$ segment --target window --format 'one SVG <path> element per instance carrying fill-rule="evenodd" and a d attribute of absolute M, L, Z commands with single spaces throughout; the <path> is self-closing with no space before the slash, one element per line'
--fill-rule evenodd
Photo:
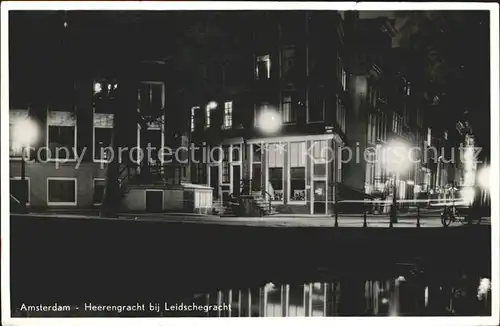
<path fill-rule="evenodd" d="M 401 117 L 401 115 L 395 112 L 393 112 L 393 126 L 392 131 L 397 134 L 400 135 L 402 134 L 403 126 L 403 117 Z"/>
<path fill-rule="evenodd" d="M 318 140 L 320 141 L 315 141 L 312 143 L 312 147 L 310 150 L 313 156 L 312 157 L 316 160 L 328 160 L 328 154 L 329 150 L 327 144 L 327 140 Z"/>
<path fill-rule="evenodd" d="M 30 179 L 26 177 L 24 181 L 19 177 L 14 177 L 10 179 L 10 188 L 9 190 L 11 195 L 21 202 L 22 198 L 26 198 L 26 204 L 30 205 Z"/>
<path fill-rule="evenodd" d="M 252 144 L 252 148 L 253 158 L 252 157 L 253 162 L 261 162 L 262 152 L 262 146 L 259 144 Z"/>
<path fill-rule="evenodd" d="M 225 161 L 223 161 L 222 164 L 222 183 L 224 183 L 225 184 L 230 182 L 230 167 L 229 162 Z"/>
<path fill-rule="evenodd" d="M 194 132 L 196 127 L 196 115 L 195 117 L 196 111 L 200 108 L 198 107 L 192 107 L 191 110 L 191 121 L 190 119 L 191 132 Z"/>
<path fill-rule="evenodd" d="M 77 203 L 76 195 L 77 191 L 77 182 L 76 178 L 47 178 L 47 201 L 48 205 L 76 205 Z"/>
<path fill-rule="evenodd" d="M 337 124 L 341 130 L 345 133 L 346 121 L 346 112 L 345 107 L 342 102 L 341 98 L 338 95 L 337 97 L 337 105 L 336 116 Z"/>
<path fill-rule="evenodd" d="M 108 160 L 108 151 L 111 145 L 113 130 L 112 128 L 94 128 L 94 160 Z"/>
<path fill-rule="evenodd" d="M 342 69 L 342 87 L 344 91 L 347 89 L 347 74 L 343 67 Z"/>
<path fill-rule="evenodd" d="M 94 179 L 93 182 L 94 189 L 93 198 L 93 204 L 96 205 L 101 205 L 103 201 L 104 197 L 105 189 L 105 179 Z"/>
<path fill-rule="evenodd" d="M 265 316 L 268 317 L 285 317 L 281 314 L 283 314 L 282 304 L 281 299 L 282 299 L 281 290 L 281 286 L 279 286 L 273 285 L 272 287 L 268 287 L 266 288 L 267 294 L 267 305 L 265 309 Z"/>
<path fill-rule="evenodd" d="M 324 111 L 325 99 L 322 90 L 311 90 L 309 95 L 308 120 L 309 123 L 314 122 L 324 122 Z"/>
<path fill-rule="evenodd" d="M 75 159 L 74 153 L 76 149 L 76 135 L 74 126 L 62 126 L 48 125 L 48 143 L 51 150 L 52 158 L 55 159 Z"/>
<path fill-rule="evenodd" d="M 290 201 L 306 201 L 306 173 L 305 169 L 306 163 L 306 142 L 291 142 L 290 145 L 289 155 L 290 165 Z"/>
<path fill-rule="evenodd" d="M 405 86 L 405 90 L 404 88 L 405 94 L 406 96 L 410 96 L 411 94 L 411 86 L 410 82 L 407 82 Z"/>
<path fill-rule="evenodd" d="M 311 299 L 311 310 L 312 308 L 311 315 L 314 317 L 321 317 L 326 316 L 327 301 L 326 284 L 317 282 L 312 284 Z"/>
<path fill-rule="evenodd" d="M 212 101 L 206 105 L 206 113 L 205 117 L 206 121 L 205 122 L 205 126 L 206 128 L 210 128 L 211 124 L 211 111 L 217 108 L 218 104 L 216 102 Z"/>
<path fill-rule="evenodd" d="M 295 62 L 295 55 L 296 51 L 294 46 L 287 46 L 283 48 L 282 53 L 282 76 L 285 78 L 291 78 L 293 75 L 294 66 Z"/>
<path fill-rule="evenodd" d="M 283 201 L 283 185 L 284 177 L 283 179 L 284 165 L 284 154 L 286 151 L 283 144 L 268 144 L 266 152 L 267 156 L 268 168 L 268 190 L 273 200 L 278 201 Z"/>
<path fill-rule="evenodd" d="M 266 80 L 270 79 L 271 68 L 271 64 L 270 55 L 264 55 L 262 56 L 258 56 L 257 58 L 256 71 L 256 76 L 258 80 Z"/>
<path fill-rule="evenodd" d="M 282 100 L 282 119 L 283 123 L 292 123 L 296 121 L 296 112 L 295 107 L 292 102 L 292 96 L 284 96 Z"/>
<path fill-rule="evenodd" d="M 163 111 L 164 87 L 163 83 L 159 82 L 144 82 L 140 84 L 138 96 L 139 100 L 139 107 L 140 113 L 144 116 L 157 116 L 161 115 Z"/>
<path fill-rule="evenodd" d="M 241 162 L 242 158 L 242 154 L 241 145 L 237 144 L 239 145 L 232 145 L 232 154 L 231 161 L 234 162 Z"/>
<path fill-rule="evenodd" d="M 339 57 L 341 56 L 337 56 L 337 72 L 338 76 L 341 86 L 344 91 L 347 89 L 347 74 L 341 58 Z"/>
<path fill-rule="evenodd" d="M 288 315 L 290 317 L 302 317 L 306 316 L 305 307 L 306 304 L 305 299 L 305 288 L 303 284 L 301 285 L 291 285 L 289 290 Z"/>
<path fill-rule="evenodd" d="M 99 113 L 106 113 L 108 114 L 113 113 L 113 107 L 114 103 L 113 102 L 115 98 L 116 93 L 118 86 L 116 82 L 110 81 L 94 81 L 94 87 L 93 102 L 94 112 Z"/>
<path fill-rule="evenodd" d="M 233 104 L 230 100 L 229 102 L 225 102 L 224 111 L 224 121 L 223 125 L 224 129 L 230 129 L 232 126 L 232 116 Z"/>

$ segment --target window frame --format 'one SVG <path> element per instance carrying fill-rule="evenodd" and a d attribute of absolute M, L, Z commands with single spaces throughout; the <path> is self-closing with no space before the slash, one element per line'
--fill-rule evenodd
<path fill-rule="evenodd" d="M 290 92 L 283 92 L 281 95 L 281 117 L 284 125 L 292 125 L 297 123 L 297 115 L 296 108 L 294 105 L 293 94 Z M 289 113 L 290 119 L 286 119 L 287 115 L 286 116 L 285 105 L 289 105 Z M 289 98 L 289 101 L 284 100 Z"/>
<path fill-rule="evenodd" d="M 47 177 L 46 180 L 46 198 L 47 206 L 71 206 L 76 207 L 78 203 L 78 179 L 75 177 Z M 74 181 L 75 198 L 75 202 L 52 202 L 48 199 L 50 199 L 49 185 L 51 180 L 68 181 Z"/>
<path fill-rule="evenodd" d="M 288 142 L 274 142 L 272 143 L 265 143 L 261 144 L 266 147 L 265 148 L 266 155 L 265 156 L 266 160 L 265 165 L 266 169 L 265 174 L 265 189 L 267 193 L 269 193 L 270 175 L 270 169 L 277 168 L 281 168 L 281 184 L 282 200 L 275 200 L 273 197 L 271 200 L 272 203 L 285 203 L 285 183 L 286 163 L 285 159 L 288 151 Z M 282 164 L 278 166 L 271 166 L 270 161 L 270 156 L 269 146 L 277 146 L 275 150 L 280 153 Z M 285 146 L 284 150 L 281 149 Z"/>
<path fill-rule="evenodd" d="M 106 181 L 106 178 L 93 178 L 93 195 L 95 195 L 96 183 L 96 181 Z M 102 202 L 104 199 L 105 189 L 106 185 L 104 183 L 103 197 L 101 203 L 98 203 L 94 202 L 94 196 L 93 199 L 93 206 L 102 206 Z"/>
<path fill-rule="evenodd" d="M 307 141 L 290 141 L 287 145 L 287 152 L 288 154 L 287 161 L 288 159 L 287 170 L 288 183 L 287 188 L 288 196 L 287 200 L 287 204 L 296 205 L 306 205 L 308 201 L 307 198 L 307 165 L 308 155 L 304 152 L 303 165 L 297 165 L 292 166 L 291 161 L 292 163 L 292 144 L 303 144 L 303 148 L 306 152 L 307 148 Z M 304 200 L 292 200 L 292 190 L 291 181 L 292 183 L 291 172 L 292 168 L 304 168 L 304 183 L 305 187 L 304 192 Z M 299 155 L 301 153 L 296 153 Z M 299 150 L 300 152 L 300 145 Z"/>
<path fill-rule="evenodd" d="M 46 158 L 48 162 L 76 162 L 77 160 L 78 152 L 77 141 L 78 140 L 77 133 L 77 125 L 76 120 L 74 125 L 52 125 L 48 123 L 46 125 L 46 148 L 50 150 L 50 127 L 72 127 L 74 130 L 74 137 L 73 141 L 74 145 L 72 149 L 73 151 L 73 158 L 69 159 L 66 158 L 62 159 L 53 158 L 51 153 L 50 157 Z"/>
<path fill-rule="evenodd" d="M 233 101 L 225 101 L 224 104 L 223 123 L 222 128 L 225 130 L 231 129 L 233 125 Z"/>
<path fill-rule="evenodd" d="M 326 90 L 322 87 L 319 87 L 319 88 L 313 91 L 313 96 L 317 92 L 319 96 L 320 99 L 321 97 L 321 115 L 322 119 L 320 120 L 311 120 L 311 88 L 307 89 L 307 124 L 322 123 L 326 122 L 325 121 L 326 115 L 326 97 L 324 91 Z"/>
<path fill-rule="evenodd" d="M 26 205 L 29 206 L 30 206 L 31 202 L 31 178 L 27 176 L 25 176 L 25 180 L 27 180 L 28 186 L 27 196 L 27 200 Z M 10 177 L 10 179 L 9 181 L 15 180 L 22 181 L 22 177 L 20 176 L 13 176 L 15 177 Z M 10 189 L 9 190 L 10 192 Z"/>
<path fill-rule="evenodd" d="M 255 57 L 255 80 L 260 81 L 270 80 L 271 78 L 271 69 L 272 63 L 271 58 L 271 54 L 267 53 L 269 54 L 257 55 Z M 265 62 L 266 64 L 266 78 L 262 78 L 260 77 L 259 66 L 259 62 Z"/>

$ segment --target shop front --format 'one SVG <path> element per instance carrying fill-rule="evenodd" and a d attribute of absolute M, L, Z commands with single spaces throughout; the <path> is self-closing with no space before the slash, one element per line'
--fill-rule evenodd
<path fill-rule="evenodd" d="M 228 141 L 224 144 L 216 146 L 219 150 L 210 149 L 211 153 L 220 152 L 208 165 L 207 171 L 209 184 L 214 190 L 214 197 L 224 199 L 231 196 L 237 197 L 243 192 L 243 179 L 247 178 L 251 180 L 252 194 L 261 196 L 270 201 L 277 211 L 284 213 L 324 215 L 329 214 L 329 209 L 333 201 L 333 193 L 334 185 L 340 175 L 340 170 L 336 162 L 336 142 L 332 135 L 278 137 L 263 139 L 251 139 L 246 142 L 246 151 L 243 141 Z"/>

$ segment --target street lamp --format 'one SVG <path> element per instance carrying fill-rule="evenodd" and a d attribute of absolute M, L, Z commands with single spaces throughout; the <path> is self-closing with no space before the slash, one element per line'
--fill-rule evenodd
<path fill-rule="evenodd" d="M 27 198 L 27 190 L 25 171 L 25 150 L 34 144 L 35 144 L 39 137 L 39 132 L 40 132 L 38 124 L 29 118 L 21 118 L 13 123 L 13 132 L 12 137 L 13 149 L 21 152 L 21 178 L 23 185 L 24 190 L 23 195 L 22 202 L 22 206 L 23 212 L 26 208 Z"/>
<path fill-rule="evenodd" d="M 404 142 L 397 140 L 391 140 L 386 146 L 385 152 L 386 150 L 385 160 L 386 168 L 388 172 L 392 173 L 393 177 L 393 198 L 390 213 L 390 227 L 393 223 L 397 223 L 397 194 L 397 182 L 399 174 L 407 168 L 409 164 L 410 158 L 408 157 L 410 152 L 408 146 Z"/>

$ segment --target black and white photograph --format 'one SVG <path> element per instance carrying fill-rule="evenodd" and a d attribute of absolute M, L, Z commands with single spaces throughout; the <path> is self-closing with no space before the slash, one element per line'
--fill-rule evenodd
<path fill-rule="evenodd" d="M 499 5 L 488 3 L 178 2 L 40 2 L 2 1 L 1 21 L 2 63 L 1 69 L 2 325 L 85 323 L 163 324 L 219 322 L 238 323 L 249 318 L 252 323 L 312 322 L 404 324 L 455 325 L 499 325 L 499 258 Z"/>

